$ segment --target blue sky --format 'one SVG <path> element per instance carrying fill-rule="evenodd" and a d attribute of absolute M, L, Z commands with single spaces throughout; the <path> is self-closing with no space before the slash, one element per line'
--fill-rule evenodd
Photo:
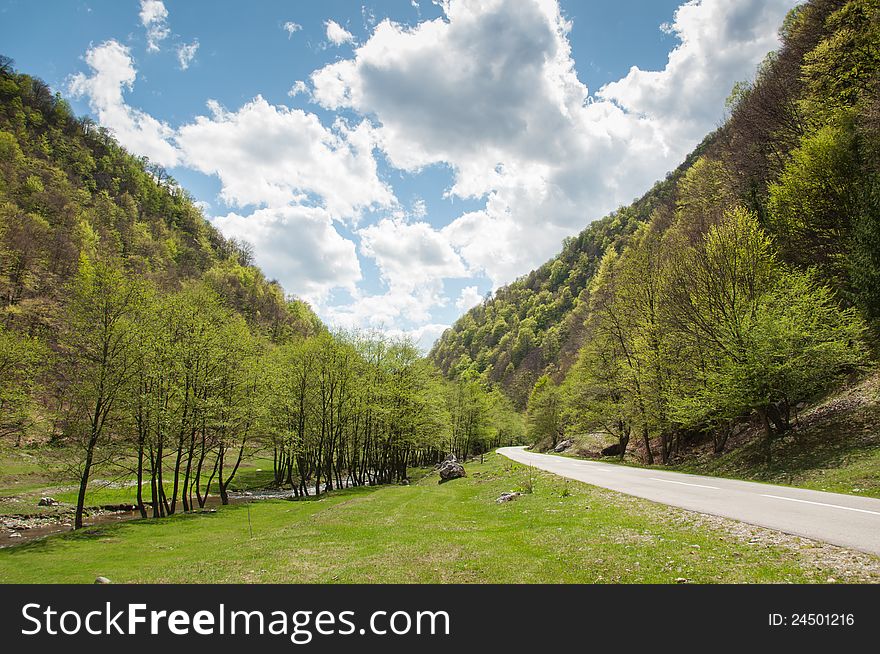
<path fill-rule="evenodd" d="M 777 28 L 795 0 L 618 0 L 610 3 L 581 0 L 320 1 L 308 2 L 201 0 L 77 0 L 47 3 L 0 0 L 0 51 L 14 59 L 19 69 L 41 77 L 70 100 L 78 114 L 91 114 L 132 151 L 164 164 L 225 234 L 251 242 L 264 269 L 291 292 L 308 299 L 329 324 L 411 334 L 425 347 L 481 296 L 538 266 L 558 250 L 562 239 L 637 196 L 676 165 L 723 118 L 724 100 L 734 82 L 750 78 L 767 52 L 777 46 Z"/>

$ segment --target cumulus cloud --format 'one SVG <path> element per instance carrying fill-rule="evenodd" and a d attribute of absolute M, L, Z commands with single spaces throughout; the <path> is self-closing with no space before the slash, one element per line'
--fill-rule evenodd
<path fill-rule="evenodd" d="M 326 32 L 326 36 L 329 42 L 336 46 L 340 46 L 346 43 L 354 43 L 354 37 L 351 33 L 336 22 L 332 20 L 325 21 Z"/>
<path fill-rule="evenodd" d="M 177 49 L 177 55 L 179 66 L 181 70 L 187 70 L 194 59 L 200 46 L 198 39 L 195 39 L 192 43 L 179 45 Z"/>
<path fill-rule="evenodd" d="M 357 233 L 361 243 L 360 251 L 362 255 L 373 260 L 386 287 L 385 292 L 372 294 L 356 291 L 347 305 L 332 307 L 320 307 L 322 313 L 335 324 L 345 327 L 371 326 L 389 329 L 406 322 L 417 324 L 430 322 L 432 309 L 448 305 L 443 286 L 443 279 L 468 276 L 467 269 L 460 257 L 442 235 L 429 224 L 424 222 L 409 223 L 401 219 L 385 218 L 374 224 L 360 229 Z M 415 340 L 422 338 L 429 332 L 422 332 Z"/>
<path fill-rule="evenodd" d="M 367 256 L 375 260 L 383 279 L 392 287 L 410 289 L 433 280 L 466 276 L 467 270 L 460 257 L 443 235 L 426 222 L 411 223 L 387 218 L 358 231 L 362 252 Z"/>
<path fill-rule="evenodd" d="M 734 81 L 750 77 L 765 54 L 777 45 L 776 29 L 796 0 L 691 0 L 680 7 L 666 29 L 679 39 L 662 70 L 631 69 L 624 78 L 591 92 L 578 78 L 569 42 L 570 24 L 555 0 L 436 0 L 443 17 L 407 26 L 364 19 L 370 36 L 362 43 L 336 21 L 325 22 L 327 44 L 354 44 L 353 54 L 312 72 L 309 85 L 300 79 L 290 89 L 289 96 L 306 95 L 325 109 L 347 116 L 325 125 L 316 114 L 271 103 L 259 96 L 232 111 L 211 100 L 208 112 L 175 129 L 126 104 L 124 95 L 136 81 L 136 69 L 128 49 L 113 40 L 89 49 L 85 58 L 91 72 L 70 78 L 72 93 L 87 97 L 101 124 L 113 130 L 125 147 L 165 165 L 182 165 L 220 178 L 222 200 L 236 210 L 212 220 L 224 233 L 253 243 L 259 264 L 292 291 L 312 301 L 324 319 L 341 327 L 375 326 L 424 342 L 442 333 L 435 310 L 453 305 L 462 312 L 482 301 L 477 285 L 467 285 L 457 298 L 447 296 L 443 280 L 485 274 L 497 288 L 553 256 L 563 239 L 615 207 L 629 202 L 675 166 L 720 119 L 727 94 Z M 477 207 L 443 225 L 428 223 L 427 205 L 418 197 L 404 210 L 377 168 L 377 149 L 392 168 L 415 173 L 432 165 L 447 165 L 454 175 L 447 196 L 479 200 Z M 140 13 L 152 51 L 168 36 L 167 11 L 159 0 L 143 0 Z M 382 289 L 365 291 L 360 263 L 374 262 Z M 282 27 L 291 37 L 300 26 L 288 21 Z"/>
<path fill-rule="evenodd" d="M 142 24 L 146 29 L 147 33 L 147 45 L 148 51 L 157 52 L 160 50 L 160 43 L 170 35 L 170 29 L 167 24 L 168 12 L 162 0 L 141 0 L 140 5 L 140 12 L 139 16 Z"/>
<path fill-rule="evenodd" d="M 433 344 L 451 325 L 443 324 L 430 323 L 416 328 L 406 330 L 396 328 L 386 329 L 385 332 L 388 337 L 412 340 L 422 352 L 426 354 L 431 348 Z"/>
<path fill-rule="evenodd" d="M 570 26 L 555 0 L 452 0 L 441 4 L 445 16 L 410 27 L 383 20 L 351 58 L 338 61 L 312 73 L 313 98 L 327 109 L 351 109 L 378 121 L 377 139 L 392 165 L 412 172 L 437 163 L 450 164 L 456 175 L 449 194 L 486 200 L 485 209 L 463 215 L 441 231 L 474 270 L 484 270 L 496 286 L 507 282 L 553 255 L 563 237 L 578 231 L 594 219 L 645 191 L 656 179 L 677 165 L 721 116 L 723 101 L 734 81 L 751 76 L 757 64 L 777 43 L 776 28 L 796 0 L 693 0 L 680 8 L 670 28 L 681 40 L 663 71 L 631 71 L 627 78 L 591 94 L 577 76 L 568 39 Z"/>
<path fill-rule="evenodd" d="M 356 285 L 362 277 L 354 243 L 339 234 L 329 213 L 318 207 L 285 206 L 257 210 L 247 215 L 233 213 L 213 219 L 213 223 L 227 236 L 244 240 L 253 244 L 257 262 L 269 277 L 278 279 L 286 290 L 317 304 L 324 300 L 331 289 L 342 288 L 354 293 Z"/>
<path fill-rule="evenodd" d="M 126 104 L 123 95 L 125 89 L 131 90 L 137 74 L 129 49 L 112 39 L 88 50 L 84 59 L 91 69 L 91 75 L 79 73 L 69 79 L 68 90 L 75 97 L 87 97 L 91 109 L 97 116 L 99 123 L 112 131 L 124 147 L 137 154 L 146 156 L 160 165 L 175 166 L 180 160 L 179 152 L 171 142 L 174 132 L 168 125 L 141 111 Z"/>
<path fill-rule="evenodd" d="M 755 66 L 765 54 L 778 46 L 777 29 L 786 13 L 796 4 L 796 0 L 738 0 L 734 2 L 703 0 L 703 2 L 691 1 L 678 8 L 672 23 L 663 26 L 664 30 L 680 38 L 680 44 L 670 53 L 667 65 L 662 71 L 646 71 L 634 66 L 623 79 L 605 86 L 598 93 L 599 98 L 617 103 L 628 112 L 664 121 L 668 140 L 678 139 L 692 141 L 702 137 L 715 123 L 733 82 L 752 76 Z"/>
<path fill-rule="evenodd" d="M 456 308 L 463 313 L 483 302 L 483 297 L 476 286 L 468 286 L 461 290 L 460 295 L 455 304 Z"/>
<path fill-rule="evenodd" d="M 292 86 L 289 90 L 287 95 L 290 97 L 294 97 L 300 95 L 309 95 L 309 91 L 308 87 L 305 82 L 301 80 L 297 80 Z"/>
<path fill-rule="evenodd" d="M 281 105 L 272 105 L 259 96 L 236 111 L 228 111 L 215 102 L 209 102 L 211 116 L 198 116 L 195 121 L 179 128 L 176 139 L 188 165 L 204 173 L 217 175 L 222 183 L 221 195 L 228 204 L 241 207 L 248 205 L 282 206 L 292 203 L 303 204 L 318 203 L 335 219 L 355 218 L 366 208 L 392 206 L 396 201 L 390 188 L 379 179 L 373 151 L 375 141 L 372 128 L 365 121 L 353 126 L 338 120 L 331 129 L 324 127 L 316 115 Z"/>

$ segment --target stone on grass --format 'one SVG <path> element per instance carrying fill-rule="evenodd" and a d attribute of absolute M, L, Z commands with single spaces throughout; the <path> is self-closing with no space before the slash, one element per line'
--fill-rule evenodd
<path fill-rule="evenodd" d="M 102 576 L 98 576 L 95 580 L 94 584 L 111 584 L 112 582 L 107 578 Z"/>
<path fill-rule="evenodd" d="M 42 497 L 38 502 L 38 506 L 54 506 L 58 505 L 58 501 L 51 497 Z"/>
<path fill-rule="evenodd" d="M 516 499 L 523 494 L 519 492 L 505 492 L 500 496 L 496 499 L 496 503 L 500 504 L 512 501 Z"/>
<path fill-rule="evenodd" d="M 560 453 L 567 449 L 573 445 L 573 441 L 569 439 L 566 439 L 557 444 L 553 449 L 554 453 Z"/>
<path fill-rule="evenodd" d="M 461 463 L 458 462 L 454 455 L 449 455 L 441 464 L 439 468 L 439 473 L 441 478 L 440 483 L 467 476 L 465 470 Z"/>

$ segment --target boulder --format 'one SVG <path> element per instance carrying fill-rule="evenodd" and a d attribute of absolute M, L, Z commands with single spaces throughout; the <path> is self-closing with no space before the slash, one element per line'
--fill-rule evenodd
<path fill-rule="evenodd" d="M 102 576 L 98 576 L 95 580 L 94 584 L 109 584 L 113 583 L 107 578 Z"/>
<path fill-rule="evenodd" d="M 564 451 L 573 445 L 573 441 L 569 439 L 566 439 L 557 444 L 553 451 L 556 453 L 560 453 Z"/>
<path fill-rule="evenodd" d="M 500 504 L 512 501 L 516 499 L 523 494 L 519 492 L 505 492 L 500 496 L 496 499 L 496 503 Z"/>
<path fill-rule="evenodd" d="M 610 457 L 611 456 L 621 456 L 621 448 L 620 443 L 616 443 L 601 450 L 601 455 Z"/>
<path fill-rule="evenodd" d="M 439 472 L 441 478 L 440 483 L 467 476 L 464 468 L 453 455 L 449 455 L 440 465 Z"/>
<path fill-rule="evenodd" d="M 38 506 L 55 506 L 59 504 L 59 502 L 53 498 L 49 497 L 42 497 L 38 502 Z"/>
<path fill-rule="evenodd" d="M 404 478 L 405 479 L 400 480 L 399 485 L 403 486 L 407 486 L 410 485 L 410 481 L 408 479 Z"/>

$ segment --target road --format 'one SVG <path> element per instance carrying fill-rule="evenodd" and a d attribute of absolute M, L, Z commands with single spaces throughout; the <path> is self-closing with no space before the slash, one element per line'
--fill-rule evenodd
<path fill-rule="evenodd" d="M 522 447 L 499 448 L 499 453 L 513 460 L 565 477 L 626 494 L 693 511 L 725 517 L 874 554 L 880 556 L 880 499 L 846 495 L 790 487 L 640 468 L 533 453 Z"/>

